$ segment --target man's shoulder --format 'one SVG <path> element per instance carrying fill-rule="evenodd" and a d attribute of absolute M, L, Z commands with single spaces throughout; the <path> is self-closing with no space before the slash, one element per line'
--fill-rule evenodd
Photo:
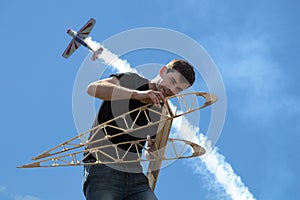
<path fill-rule="evenodd" d="M 145 77 L 137 73 L 133 72 L 123 72 L 121 73 L 111 74 L 110 77 L 114 76 L 118 78 L 120 78 L 124 76 L 128 77 L 139 78 L 146 79 Z"/>
<path fill-rule="evenodd" d="M 124 72 L 126 73 L 122 73 L 111 75 L 119 79 L 119 81 L 120 85 L 131 89 L 138 89 L 141 87 L 146 89 L 142 89 L 144 90 L 149 89 L 147 86 L 149 82 L 150 81 L 141 75 L 137 73 L 131 72 Z"/>
<path fill-rule="evenodd" d="M 133 81 L 143 81 L 148 82 L 149 80 L 143 76 L 137 73 L 133 72 L 122 72 L 124 73 L 111 74 L 110 77 L 115 77 L 119 79 L 119 80 L 128 81 L 126 80 Z"/>

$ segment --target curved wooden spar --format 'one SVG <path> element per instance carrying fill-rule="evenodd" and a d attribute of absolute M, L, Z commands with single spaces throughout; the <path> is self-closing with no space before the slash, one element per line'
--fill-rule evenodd
<path fill-rule="evenodd" d="M 205 153 L 205 149 L 199 145 L 195 143 L 186 140 L 173 138 L 169 138 L 168 143 L 166 147 L 168 154 L 166 154 L 161 150 L 153 152 L 143 146 L 140 145 L 140 142 L 146 141 L 146 139 L 115 144 L 88 149 L 55 157 L 44 159 L 28 164 L 17 167 L 19 168 L 25 168 L 48 167 L 76 166 L 88 165 L 103 164 L 108 164 L 127 163 L 155 161 L 158 159 L 161 160 L 171 160 L 201 156 Z M 127 160 L 126 157 L 133 153 L 129 151 L 129 147 L 126 151 L 125 149 L 123 155 L 118 154 L 120 148 L 119 145 L 130 144 L 130 148 L 135 147 L 142 146 L 143 150 L 148 152 L 150 156 L 149 158 L 145 158 L 141 153 L 136 152 L 133 154 L 137 155 L 135 159 Z M 86 157 L 92 154 L 93 155 L 97 155 L 95 162 L 85 163 L 83 162 Z M 118 155 L 116 156 L 109 155 L 104 151 L 108 147 L 113 147 L 114 151 L 114 155 Z M 159 148 L 156 146 L 157 150 Z M 85 153 L 85 156 L 82 155 Z"/>
<path fill-rule="evenodd" d="M 33 159 L 38 161 L 28 165 L 19 166 L 22 168 L 35 167 L 42 167 L 41 164 L 50 161 L 54 162 L 50 165 L 46 165 L 43 167 L 51 166 L 68 166 L 83 165 L 82 159 L 78 158 L 78 154 L 86 153 L 88 154 L 97 152 L 98 153 L 93 155 L 101 154 L 101 149 L 109 146 L 106 146 L 81 150 L 80 149 L 81 147 L 90 146 L 99 142 L 109 141 L 111 139 L 115 137 L 119 137 L 125 134 L 128 134 L 134 131 L 141 130 L 156 125 L 160 126 L 166 124 L 166 122 L 171 121 L 175 118 L 201 109 L 217 101 L 217 97 L 215 95 L 204 92 L 192 92 L 190 93 L 182 94 L 169 97 L 163 107 L 166 112 L 159 112 L 151 107 L 151 105 L 147 105 L 136 109 L 119 116 L 82 133 L 44 152 L 33 158 Z M 139 116 L 146 113 L 160 116 L 160 120 L 153 122 L 149 119 L 147 124 L 143 126 L 135 126 L 136 121 Z M 126 126 L 122 128 L 111 125 L 111 121 L 122 120 Z M 101 129 L 105 133 L 105 137 L 96 140 L 95 134 L 91 134 L 92 132 L 96 132 Z M 107 128 L 120 130 L 120 133 L 112 136 L 108 135 L 106 131 Z M 111 163 L 121 163 L 126 161 L 120 158 L 111 159 Z M 204 98 L 205 102 L 201 105 L 197 105 L 197 101 L 199 97 Z M 189 145 L 202 150 L 204 148 L 191 143 Z M 122 143 L 116 144 L 111 143 L 109 147 L 115 148 Z M 130 115 L 134 112 L 138 113 L 134 119 L 130 118 Z M 134 162 L 138 162 L 143 161 L 142 157 L 135 159 Z M 134 141 L 130 141 L 130 146 L 138 145 Z M 99 158 L 96 164 L 105 164 Z M 83 138 L 90 138 L 84 143 L 80 140 Z M 174 106 L 172 110 L 169 105 L 170 100 Z M 63 160 L 68 157 L 72 158 L 71 161 Z M 180 156 L 176 156 L 172 159 L 177 159 L 181 158 Z M 54 164 L 61 161 L 65 164 Z M 165 158 L 162 155 L 163 160 L 172 158 Z M 200 154 L 195 153 L 194 155 L 199 156 Z M 50 159 L 40 160 L 49 157 Z M 186 98 L 191 99 L 188 102 Z M 157 147 L 157 149 L 161 149 L 161 147 Z M 138 141 L 143 142 L 143 139 Z M 199 150 L 198 152 L 204 152 Z M 128 120 L 129 117 L 131 120 Z"/>

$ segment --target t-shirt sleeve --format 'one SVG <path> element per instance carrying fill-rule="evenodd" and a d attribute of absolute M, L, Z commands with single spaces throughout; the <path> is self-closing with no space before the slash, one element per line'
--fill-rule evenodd
<path fill-rule="evenodd" d="M 114 74 L 110 75 L 110 77 L 114 77 L 118 78 L 121 86 L 131 89 L 137 89 L 143 86 L 148 84 L 148 80 L 142 77 L 135 73 L 128 72 L 126 73 L 122 73 Z"/>

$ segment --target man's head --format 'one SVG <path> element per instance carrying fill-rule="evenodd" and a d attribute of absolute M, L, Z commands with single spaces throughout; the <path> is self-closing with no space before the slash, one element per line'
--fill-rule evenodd
<path fill-rule="evenodd" d="M 165 97 L 174 95 L 189 87 L 194 83 L 195 79 L 195 73 L 193 67 L 186 61 L 182 60 L 174 59 L 165 66 L 162 67 L 160 71 L 160 75 L 156 83 L 157 85 L 157 90 L 161 92 Z"/>
<path fill-rule="evenodd" d="M 181 81 L 186 81 L 191 85 L 189 86 L 193 85 L 193 84 L 195 80 L 195 74 L 193 66 L 191 65 L 186 61 L 177 59 L 173 59 L 173 60 L 169 62 L 166 66 L 169 71 L 172 71 L 172 69 L 177 71 L 181 74 L 183 79 L 185 79 Z"/>

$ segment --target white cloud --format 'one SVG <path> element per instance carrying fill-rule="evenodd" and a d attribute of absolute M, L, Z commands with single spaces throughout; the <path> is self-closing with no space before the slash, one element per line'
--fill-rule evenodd
<path fill-rule="evenodd" d="M 243 106 L 239 107 L 241 111 L 246 111 L 245 114 L 257 116 L 263 112 L 267 116 L 272 116 L 275 110 L 269 108 L 273 106 L 272 104 L 278 103 L 278 98 L 275 99 L 273 95 L 277 94 L 279 96 L 277 92 L 281 87 L 280 83 L 284 82 L 280 68 L 271 58 L 269 53 L 268 46 L 264 39 L 262 38 L 251 36 L 246 36 L 233 41 L 223 40 L 223 45 L 221 44 L 225 52 L 230 52 L 230 55 L 223 55 L 221 60 L 223 60 L 222 67 L 226 86 L 229 92 L 236 92 L 242 96 L 237 97 L 243 101 Z M 247 111 L 251 110 L 251 112 Z"/>
<path fill-rule="evenodd" d="M 26 196 L 19 195 L 9 194 L 8 190 L 7 190 L 6 186 L 0 186 L 0 193 L 4 193 L 3 195 L 9 198 L 9 199 L 18 200 L 40 200 L 40 198 L 30 195 L 24 195 Z"/>
<path fill-rule="evenodd" d="M 2 192 L 6 191 L 6 187 L 4 186 L 0 186 L 0 192 Z"/>
<path fill-rule="evenodd" d="M 15 200 L 40 200 L 40 198 L 34 196 L 28 195 L 22 196 L 18 195 L 14 195 L 11 197 Z"/>
<path fill-rule="evenodd" d="M 285 68 L 278 63 L 276 58 L 273 57 L 268 40 L 265 36 L 259 36 L 249 33 L 250 34 L 245 34 L 237 38 L 228 37 L 228 36 L 215 35 L 208 40 L 211 45 L 219 48 L 214 50 L 214 57 L 220 69 L 225 85 L 228 101 L 231 102 L 229 108 L 239 114 L 240 118 L 259 120 L 264 123 L 268 123 L 273 121 L 279 113 L 288 111 L 289 115 L 293 115 L 297 112 L 299 112 L 300 103 L 298 93 L 290 93 L 290 84 L 289 79 L 285 73 Z"/>

